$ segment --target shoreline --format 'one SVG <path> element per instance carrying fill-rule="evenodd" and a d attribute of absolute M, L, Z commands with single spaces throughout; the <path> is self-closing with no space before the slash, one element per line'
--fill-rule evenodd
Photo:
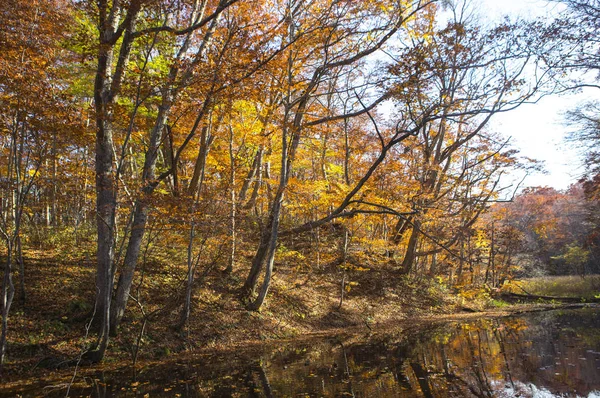
<path fill-rule="evenodd" d="M 444 314 L 426 315 L 408 319 L 396 319 L 370 325 L 351 325 L 346 327 L 326 328 L 298 336 L 285 338 L 253 339 L 236 341 L 217 347 L 206 346 L 172 354 L 164 358 L 156 359 L 141 357 L 136 364 L 135 371 L 142 371 L 156 366 L 167 367 L 182 363 L 199 361 L 203 358 L 221 357 L 229 355 L 249 355 L 272 351 L 278 346 L 288 346 L 310 344 L 311 342 L 337 338 L 345 342 L 359 339 L 364 340 L 376 337 L 396 334 L 400 336 L 418 332 L 431 326 L 454 322 L 468 322 L 483 319 L 502 318 L 556 310 L 572 310 L 600 307 L 598 303 L 570 303 L 548 304 L 530 303 L 528 304 L 514 304 L 498 309 L 488 309 L 478 312 L 455 312 Z M 32 391 L 50 386 L 59 387 L 69 382 L 75 370 L 75 365 L 60 369 L 38 367 L 30 370 L 25 377 L 18 377 L 14 374 L 10 375 L 0 388 L 0 396 L 8 396 L 23 391 Z M 89 365 L 81 363 L 77 368 L 79 384 L 83 376 L 100 373 L 123 373 L 133 371 L 131 360 L 118 355 L 110 357 L 105 363 Z"/>

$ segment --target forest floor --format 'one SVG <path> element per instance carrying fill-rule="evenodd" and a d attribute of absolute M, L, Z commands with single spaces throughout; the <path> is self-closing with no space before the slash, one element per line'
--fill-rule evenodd
<path fill-rule="evenodd" d="M 378 331 L 408 324 L 413 325 L 441 320 L 472 319 L 487 316 L 505 316 L 515 313 L 559 307 L 560 303 L 544 302 L 513 304 L 491 298 L 489 293 L 479 289 L 448 289 L 435 278 L 401 276 L 393 265 L 384 264 L 370 265 L 369 259 L 363 258 L 360 266 L 347 266 L 344 271 L 335 263 L 306 267 L 280 266 L 276 268 L 274 280 L 266 303 L 260 312 L 248 311 L 239 297 L 239 290 L 244 280 L 246 269 L 237 269 L 229 276 L 214 266 L 199 282 L 194 294 L 194 306 L 189 323 L 183 333 L 173 329 L 179 318 L 185 272 L 183 267 L 167 266 L 168 262 L 160 259 L 145 262 L 135 283 L 127 313 L 117 337 L 112 339 L 108 356 L 102 366 L 109 367 L 132 360 L 143 325 L 144 332 L 139 344 L 139 362 L 163 360 L 177 353 L 195 351 L 223 351 L 237 347 L 275 340 L 289 340 L 311 336 Z M 31 251 L 26 253 L 26 302 L 22 304 L 16 278 L 17 293 L 9 321 L 8 358 L 5 368 L 6 381 L 17 382 L 33 375 L 42 376 L 51 372 L 64 361 L 78 357 L 83 347 L 92 341 L 94 331 L 85 329 L 93 314 L 95 269 L 87 254 L 78 258 L 49 251 Z M 345 278 L 344 300 L 340 308 L 341 282 Z"/>

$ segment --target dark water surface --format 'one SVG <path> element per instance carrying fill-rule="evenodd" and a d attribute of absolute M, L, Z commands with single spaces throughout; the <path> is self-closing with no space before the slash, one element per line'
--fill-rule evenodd
<path fill-rule="evenodd" d="M 138 370 L 134 380 L 131 369 L 87 375 L 83 386 L 81 380 L 71 391 L 71 396 L 116 397 L 149 397 L 160 396 L 183 397 L 483 397 L 546 397 L 562 396 L 600 397 L 600 309 L 596 308 L 546 312 L 514 317 L 432 325 L 415 329 L 363 336 L 345 337 L 266 347 L 262 349 L 217 356 L 205 355 Z M 43 395 L 42 384 L 24 392 L 24 396 Z M 55 396 L 65 396 L 65 391 L 46 388 L 45 393 Z"/>

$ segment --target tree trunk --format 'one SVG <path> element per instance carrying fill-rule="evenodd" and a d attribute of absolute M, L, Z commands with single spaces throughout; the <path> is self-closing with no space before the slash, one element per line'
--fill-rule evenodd
<path fill-rule="evenodd" d="M 193 244 L 195 236 L 195 226 L 194 221 L 192 221 L 190 229 L 189 239 L 187 251 L 187 262 L 188 268 L 185 297 L 184 304 L 181 315 L 179 323 L 177 326 L 178 330 L 182 331 L 189 319 L 191 311 L 191 305 L 193 290 L 195 269 L 195 265 L 193 253 Z"/>
<path fill-rule="evenodd" d="M 266 268 L 265 275 L 257 299 L 249 305 L 249 309 L 254 310 L 259 310 L 264 303 L 267 294 L 270 286 L 272 274 L 279 227 L 279 220 L 283 198 L 283 189 L 279 195 L 279 191 L 277 197 L 272 209 L 270 219 L 272 220 L 271 223 L 270 233 L 268 239 L 265 252 Z"/>
<path fill-rule="evenodd" d="M 53 142 L 51 155 L 52 167 L 52 186 L 50 194 L 51 194 L 51 216 L 49 217 L 50 225 L 54 227 L 58 226 L 58 222 L 57 195 L 57 152 L 56 137 L 53 137 Z"/>
<path fill-rule="evenodd" d="M 401 274 L 406 275 L 410 272 L 413 266 L 416 256 L 416 251 L 418 240 L 420 233 L 420 221 L 416 220 L 413 221 L 413 225 L 411 234 L 405 256 L 401 265 Z"/>
<path fill-rule="evenodd" d="M 100 315 L 100 328 L 98 346 L 106 349 L 108 342 L 110 314 L 110 309 L 113 281 L 113 273 L 112 268 L 114 253 L 113 225 L 111 220 L 106 220 L 112 216 L 106 213 L 105 218 L 98 213 L 98 239 L 96 287 L 97 291 L 96 306 L 96 313 Z M 103 205 L 104 200 L 98 200 L 97 209 L 101 206 L 108 207 L 113 205 L 112 201 L 105 205 Z M 99 360 L 103 359 L 104 351 L 99 354 Z M 114 212 L 114 208 L 109 210 Z"/>
<path fill-rule="evenodd" d="M 484 284 L 487 284 L 489 280 L 490 275 L 490 271 L 494 268 L 495 244 L 494 233 L 494 222 L 492 222 L 491 227 L 491 231 L 490 252 L 488 262 L 486 269 L 484 281 Z"/>
<path fill-rule="evenodd" d="M 255 310 L 259 310 L 263 303 L 267 295 L 271 280 L 281 212 L 284 194 L 289 178 L 291 167 L 300 138 L 298 129 L 292 136 L 291 145 L 288 153 L 288 131 L 285 127 L 282 134 L 282 147 L 281 170 L 279 180 L 279 184 L 269 214 L 269 220 L 261 235 L 261 242 L 252 263 L 252 267 L 244 286 L 244 294 L 248 295 L 250 299 L 254 292 L 262 266 L 266 262 L 267 268 L 261 289 L 257 298 L 254 302 L 250 302 L 249 309 Z M 288 114 L 286 114 L 283 120 L 288 120 Z"/>
<path fill-rule="evenodd" d="M 116 185 L 113 176 L 113 165 L 114 157 L 111 125 L 105 120 L 99 120 L 96 149 L 96 184 L 97 198 L 96 202 L 97 222 L 97 264 L 96 287 L 97 294 L 96 301 L 96 312 L 100 317 L 100 326 L 97 351 L 89 356 L 94 362 L 102 360 L 108 344 L 110 327 L 110 308 L 113 285 L 114 235 L 116 208 Z"/>
<path fill-rule="evenodd" d="M 346 185 L 350 185 L 350 156 L 349 135 L 349 126 L 348 119 L 344 119 L 344 177 Z"/>
<path fill-rule="evenodd" d="M 390 241 L 393 245 L 393 246 L 397 246 L 401 241 L 405 233 L 410 226 L 411 228 L 411 223 L 412 217 L 407 218 L 399 218 L 395 225 L 393 229 L 393 233 L 391 233 L 389 237 Z M 388 250 L 388 258 L 393 259 L 395 254 L 395 250 Z"/>
<path fill-rule="evenodd" d="M 342 276 L 340 296 L 340 301 L 337 309 L 341 309 L 344 300 L 345 288 L 345 284 L 347 276 L 346 271 L 347 259 L 349 240 L 349 233 L 347 228 L 344 228 L 344 237 L 340 248 L 342 259 Z"/>
<path fill-rule="evenodd" d="M 94 362 L 101 361 L 108 345 L 110 325 L 110 307 L 112 291 L 114 281 L 112 271 L 114 256 L 114 235 L 117 194 L 117 186 L 113 166 L 115 158 L 113 138 L 110 84 L 110 70 L 113 59 L 113 49 L 106 46 L 104 42 L 109 40 L 114 28 L 109 26 L 106 31 L 101 32 L 101 46 L 99 47 L 98 66 L 95 83 L 95 101 L 97 129 L 96 134 L 95 168 L 96 176 L 96 210 L 97 232 L 97 261 L 96 284 L 96 312 L 100 317 L 100 326 L 98 337 L 97 349 L 87 355 Z"/>
<path fill-rule="evenodd" d="M 437 271 L 437 256 L 434 252 L 432 255 L 429 273 L 432 277 L 436 275 Z"/>
<path fill-rule="evenodd" d="M 164 96 L 156 121 L 151 133 L 149 146 L 146 152 L 144 166 L 142 174 L 142 180 L 145 187 L 143 188 L 142 197 L 137 200 L 135 206 L 135 212 L 130 237 L 123 265 L 116 292 L 111 323 L 112 332 L 116 335 L 117 330 L 126 308 L 133 279 L 147 223 L 150 197 L 154 191 L 155 187 L 155 169 L 158 156 L 158 152 L 168 115 L 172 102 L 172 95 L 167 92 Z"/>
<path fill-rule="evenodd" d="M 251 184 L 255 178 L 258 178 L 261 172 L 262 164 L 262 160 L 263 146 L 261 145 L 257 151 L 252 164 L 251 168 L 248 173 L 245 179 L 239 194 L 239 198 L 240 204 L 246 200 L 247 193 L 249 189 Z"/>
<path fill-rule="evenodd" d="M 242 289 L 242 296 L 251 297 L 255 292 L 259 277 L 266 254 L 270 237 L 270 221 L 265 227 L 261 234 L 261 239 L 256 253 L 253 258 L 251 268 L 244 285 Z"/>
<path fill-rule="evenodd" d="M 195 164 L 193 175 L 188 187 L 188 193 L 192 196 L 198 192 L 202 175 L 204 171 L 206 159 L 212 139 L 209 133 L 209 126 L 204 126 L 201 131 L 200 146 L 197 158 Z"/>
<path fill-rule="evenodd" d="M 460 285 L 463 283 L 463 278 L 464 258 L 464 243 L 463 238 L 461 235 L 460 242 L 460 251 L 459 266 L 457 272 L 457 284 Z"/>
<path fill-rule="evenodd" d="M 98 52 L 94 86 L 94 99 L 96 126 L 96 146 L 95 150 L 97 244 L 96 298 L 95 313 L 100 315 L 100 326 L 96 350 L 86 353 L 86 359 L 97 362 L 102 360 L 109 344 L 111 298 L 114 285 L 114 270 L 115 231 L 119 176 L 114 171 L 115 158 L 113 134 L 113 106 L 117 100 L 134 39 L 133 33 L 141 7 L 141 1 L 131 1 L 119 30 L 119 18 L 124 15 L 115 9 L 118 5 L 114 4 L 109 8 L 105 2 L 103 7 L 99 7 L 98 22 Z M 121 39 L 118 59 L 114 62 L 114 53 L 118 39 Z"/>
<path fill-rule="evenodd" d="M 8 318 L 14 295 L 15 288 L 12 279 L 12 254 L 13 248 L 10 239 L 7 243 L 7 258 L 5 266 L 2 287 L 2 299 L 1 303 L 2 317 L 2 328 L 0 338 L 0 376 L 1 378 L 4 363 L 6 348 L 8 325 Z"/>
<path fill-rule="evenodd" d="M 19 265 L 19 275 L 20 293 L 20 297 L 21 305 L 25 305 L 26 301 L 25 278 L 25 271 L 23 255 L 22 248 L 22 244 L 20 234 L 18 234 L 16 240 L 16 249 L 17 261 Z"/>
<path fill-rule="evenodd" d="M 266 260 L 267 265 L 267 269 L 260 293 L 256 301 L 249 304 L 249 308 L 257 311 L 264 302 L 270 283 L 278 234 L 279 223 L 284 192 L 288 180 L 287 177 L 291 163 L 288 163 L 288 155 L 285 149 L 287 144 L 287 134 L 284 132 L 282 139 L 284 149 L 282 152 L 282 168 L 279 185 L 269 213 L 268 223 L 263 227 L 260 244 L 253 259 L 252 266 L 243 288 L 243 294 L 250 298 L 255 293 L 259 275 Z"/>
<path fill-rule="evenodd" d="M 414 362 L 410 362 L 410 365 L 417 379 L 422 392 L 425 398 L 433 398 L 434 396 L 432 392 L 430 387 L 428 373 L 427 369 L 423 367 L 420 363 Z"/>
<path fill-rule="evenodd" d="M 123 268 L 119 277 L 116 293 L 111 314 L 111 334 L 115 336 L 125 311 L 129 296 L 140 251 L 148 217 L 148 206 L 145 201 L 140 200 L 135 204 L 135 209 L 131 232 L 123 264 Z"/>
<path fill-rule="evenodd" d="M 270 164 L 268 162 L 263 165 L 262 158 L 262 153 L 259 161 L 257 175 L 254 182 L 252 193 L 250 198 L 244 207 L 245 210 L 250 209 L 254 207 L 258 198 L 259 191 L 261 186 L 263 182 L 263 174 L 266 179 L 269 178 L 269 170 Z"/>
<path fill-rule="evenodd" d="M 233 148 L 233 131 L 230 126 L 229 148 L 230 166 L 230 199 L 231 203 L 230 206 L 229 223 L 230 245 L 230 249 L 227 268 L 226 266 L 225 272 L 229 274 L 233 271 L 235 259 L 236 243 L 236 213 L 237 207 L 235 189 L 235 158 Z"/>
<path fill-rule="evenodd" d="M 259 363 L 258 368 L 259 378 L 260 378 L 264 393 L 266 398 L 273 398 L 273 394 L 271 386 L 265 370 L 263 365 Z"/>

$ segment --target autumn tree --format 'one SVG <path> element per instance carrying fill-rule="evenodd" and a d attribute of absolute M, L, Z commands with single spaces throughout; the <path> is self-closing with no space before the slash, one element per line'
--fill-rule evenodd
<path fill-rule="evenodd" d="M 594 270 L 593 260 L 590 256 L 590 248 L 593 248 L 593 240 L 595 225 L 593 221 L 593 205 L 586 199 L 583 184 L 574 184 L 568 190 L 560 191 L 546 187 L 528 188 L 514 198 L 512 202 L 495 205 L 492 209 L 491 215 L 498 214 L 494 223 L 497 236 L 520 236 L 515 243 L 497 241 L 497 247 L 505 246 L 505 250 L 510 251 L 511 257 L 518 258 L 521 267 L 518 271 L 524 274 L 584 274 Z"/>
<path fill-rule="evenodd" d="M 304 232 L 337 218 L 352 216 L 358 213 L 379 213 L 399 216 L 395 231 L 389 236 L 399 244 L 406 232 L 412 230 L 402 268 L 410 271 L 418 246 L 421 218 L 436 201 L 436 197 L 443 198 L 447 196 L 471 211 L 471 216 L 463 221 L 463 228 L 468 228 L 486 208 L 485 202 L 493 195 L 502 161 L 498 162 L 485 174 L 479 166 L 487 161 L 501 158 L 502 146 L 478 145 L 485 151 L 469 159 L 464 152 L 478 147 L 469 143 L 480 136 L 491 117 L 498 112 L 508 111 L 547 92 L 552 86 L 546 87 L 546 75 L 542 72 L 533 83 L 527 83 L 525 70 L 534 67 L 528 45 L 512 35 L 509 26 L 503 25 L 486 32 L 468 22 L 468 16 L 460 13 L 461 7 L 452 8 L 454 20 L 445 27 L 439 28 L 433 23 L 437 14 L 434 7 L 430 7 L 427 14 L 412 26 L 413 30 L 406 39 L 407 43 L 389 68 L 392 77 L 389 92 L 396 105 L 396 120 L 392 128 L 385 126 L 370 114 L 374 128 L 374 138 L 380 142 L 379 154 L 354 185 L 325 216 L 291 229 L 292 233 Z M 412 184 L 414 203 L 405 197 L 405 203 L 392 204 L 370 199 L 361 191 L 377 173 L 380 166 L 389 172 L 386 162 L 398 152 L 397 145 L 404 141 L 406 152 L 417 146 L 420 151 L 415 151 L 413 165 L 420 165 L 413 173 L 416 184 Z M 411 136 L 419 137 L 419 145 L 406 140 Z M 510 164 L 510 155 L 506 150 L 504 163 Z M 467 187 L 461 190 L 461 181 Z M 451 243 L 458 238 L 456 233 Z"/>
<path fill-rule="evenodd" d="M 133 302 L 143 314 L 140 342 L 146 323 L 160 314 L 176 315 L 168 322 L 180 328 L 190 324 L 200 283 L 212 274 L 233 285 L 243 273 L 242 302 L 251 310 L 261 309 L 272 285 L 275 262 L 285 264 L 291 257 L 283 245 L 300 241 L 320 256 L 322 232 L 338 241 L 323 250 L 338 255 L 345 266 L 351 258 L 351 245 L 405 274 L 445 276 L 458 283 L 498 282 L 515 261 L 516 233 L 532 238 L 519 223 L 503 224 L 498 216 L 487 227 L 485 213 L 502 188 L 498 178 L 508 168 L 518 166 L 506 140 L 488 130 L 490 118 L 546 94 L 556 82 L 554 57 L 534 59 L 547 48 L 541 37 L 522 33 L 529 25 L 503 24 L 488 30 L 472 22 L 461 3 L 414 0 L 337 1 L 141 0 L 62 3 L 58 1 L 4 4 L 0 17 L 8 28 L 0 33 L 0 91 L 2 131 L 0 138 L 0 225 L 8 258 L 3 287 L 3 339 L 14 289 L 12 266 L 18 261 L 22 292 L 26 292 L 21 246 L 32 241 L 49 243 L 66 230 L 78 256 L 88 255 L 84 240 L 97 238 L 94 317 L 98 327 L 97 343 L 83 358 L 100 362 Z M 142 289 L 153 276 L 147 275 L 148 254 L 154 249 L 169 257 L 165 270 L 172 278 L 162 286 L 166 307 L 146 312 Z M 582 259 L 559 238 L 561 250 L 547 250 L 549 258 Z M 296 250 L 294 261 L 310 261 Z M 567 210 L 568 202 L 555 200 Z M 347 274 L 339 272 L 344 286 Z"/>
<path fill-rule="evenodd" d="M 25 303 L 25 268 L 22 250 L 22 231 L 26 218 L 35 219 L 35 212 L 43 211 L 34 205 L 35 199 L 49 190 L 39 175 L 51 176 L 53 172 L 48 160 L 50 156 L 57 156 L 56 148 L 64 148 L 67 139 L 56 139 L 57 136 L 74 137 L 75 129 L 81 128 L 80 119 L 73 100 L 65 89 L 70 83 L 64 79 L 65 64 L 71 61 L 69 54 L 61 46 L 61 41 L 67 38 L 69 32 L 57 28 L 70 20 L 66 4 L 60 1 L 36 1 L 25 3 L 8 0 L 0 5 L 0 22 L 4 28 L 0 33 L 0 46 L 4 49 L 0 55 L 0 99 L 1 103 L 0 166 L 0 231 L 6 251 L 3 273 L 1 306 L 2 314 L 2 330 L 0 340 L 0 370 L 5 358 L 9 314 L 15 292 L 13 280 L 13 267 L 16 262 L 19 266 L 21 301 Z"/>
<path fill-rule="evenodd" d="M 419 1 L 406 5 L 384 2 L 359 4 L 348 2 L 335 3 L 319 2 L 305 5 L 289 2 L 285 9 L 286 32 L 287 38 L 282 40 L 295 43 L 288 49 L 286 72 L 282 77 L 283 95 L 282 103 L 280 168 L 277 186 L 271 203 L 267 220 L 262 227 L 260 244 L 252 261 L 252 267 L 244 285 L 245 295 L 252 296 L 257 286 L 260 272 L 265 266 L 265 275 L 257 298 L 250 303 L 250 308 L 259 309 L 265 300 L 271 281 L 284 195 L 290 179 L 299 145 L 307 129 L 317 128 L 327 122 L 345 119 L 366 113 L 387 97 L 386 93 L 380 93 L 367 104 L 365 99 L 358 98 L 353 109 L 343 108 L 347 113 L 324 114 L 319 111 L 319 103 L 327 98 L 328 83 L 337 76 L 345 74 L 348 68 L 353 68 L 383 47 L 395 34 L 407 28 L 410 22 L 432 3 Z M 349 82 L 350 86 L 335 87 L 350 97 L 356 96 L 355 91 L 361 86 L 374 86 L 378 81 Z M 397 131 L 395 140 L 404 135 L 401 131 Z M 313 33 L 309 36 L 304 33 L 308 31 Z"/>
<path fill-rule="evenodd" d="M 563 13 L 544 29 L 540 30 L 544 44 L 545 56 L 553 67 L 571 72 L 583 72 L 583 75 L 577 73 L 569 74 L 567 79 L 563 79 L 565 89 L 588 87 L 599 88 L 593 80 L 598 78 L 598 71 L 600 67 L 600 61 L 597 49 L 598 35 L 598 29 L 600 25 L 600 18 L 599 14 L 600 4 L 597 0 L 550 0 L 566 8 Z"/>
<path fill-rule="evenodd" d="M 129 3 L 99 1 L 96 8 L 86 9 L 97 25 L 97 65 L 94 92 L 97 132 L 96 136 L 97 214 L 98 235 L 97 308 L 101 323 L 97 350 L 88 353 L 89 360 L 101 360 L 108 345 L 112 322 L 114 332 L 124 312 L 143 238 L 151 199 L 158 185 L 170 175 L 175 182 L 179 156 L 195 134 L 207 110 L 211 108 L 214 92 L 210 89 L 204 93 L 204 105 L 181 145 L 173 154 L 172 163 L 160 176 L 155 173 L 161 145 L 172 127 L 169 117 L 183 92 L 196 78 L 201 66 L 206 66 L 208 71 L 216 69 L 207 55 L 213 43 L 219 43 L 221 53 L 230 43 L 225 39 L 218 41 L 214 39 L 223 16 L 238 0 L 213 3 L 194 1 L 174 8 L 167 4 L 134 1 Z M 114 273 L 116 216 L 119 203 L 119 186 L 128 147 L 142 110 L 147 107 L 153 109 L 150 120 L 144 120 L 147 131 L 147 144 L 137 186 L 131 229 L 114 302 L 112 296 Z M 137 88 L 132 108 L 128 111 L 119 105 L 119 100 L 129 84 Z M 151 60 L 163 62 L 155 83 L 149 87 L 145 79 L 152 78 L 144 72 Z M 142 55 L 141 67 L 132 63 L 135 58 L 134 48 L 144 40 L 149 43 Z"/>

